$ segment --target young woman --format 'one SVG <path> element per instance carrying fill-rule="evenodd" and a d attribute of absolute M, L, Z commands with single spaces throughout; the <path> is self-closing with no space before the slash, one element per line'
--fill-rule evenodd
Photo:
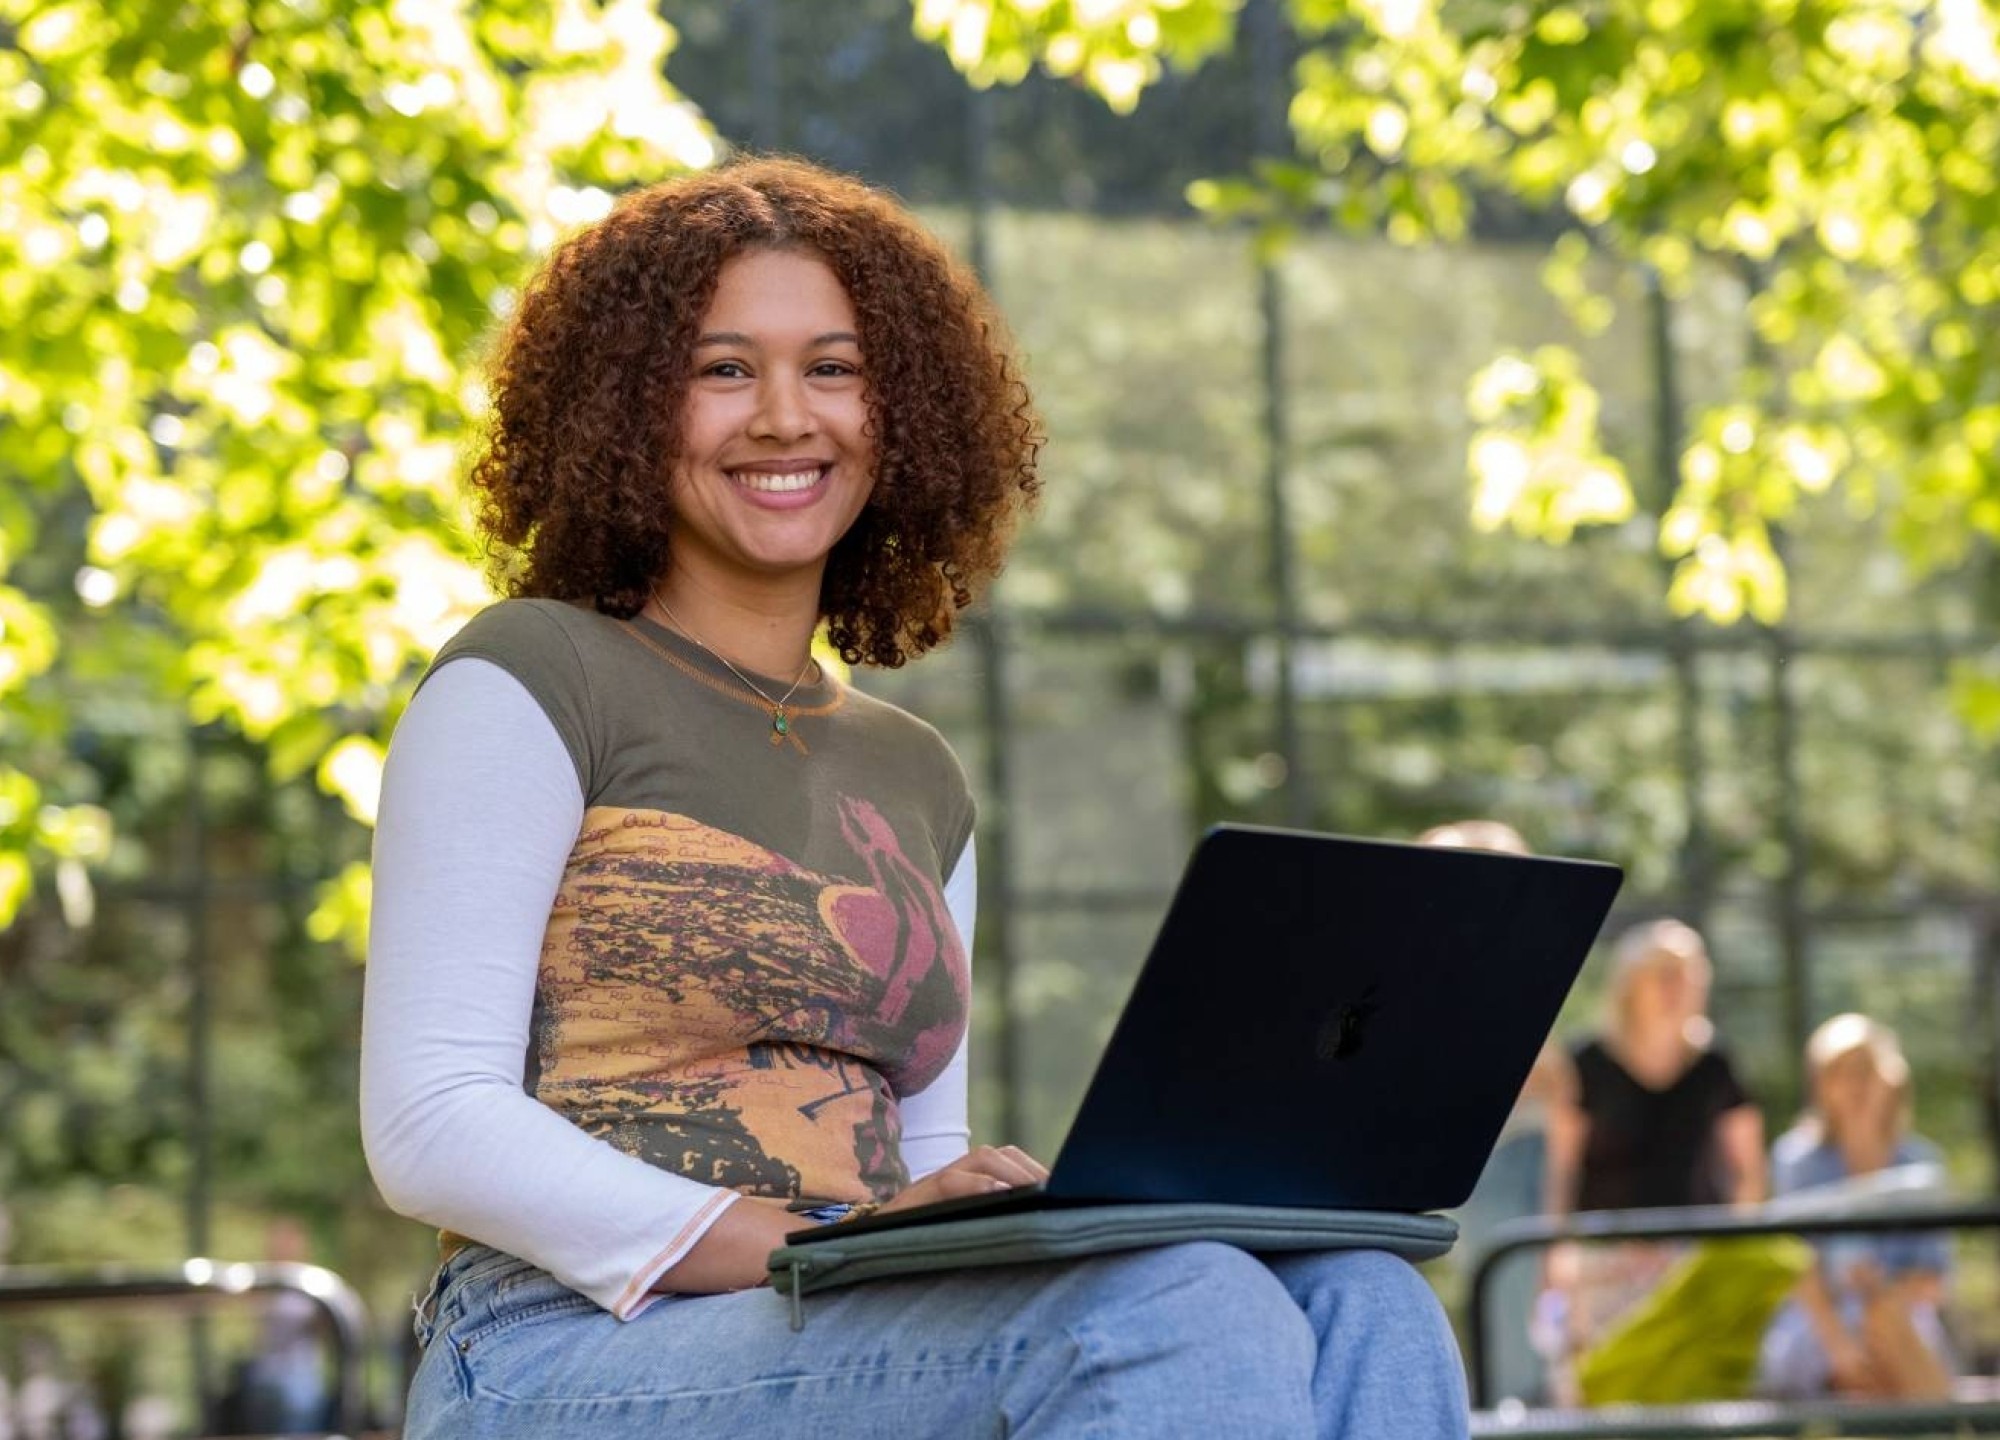
<path fill-rule="evenodd" d="M 1761 1359 L 1761 1388 L 1786 1399 L 1828 1395 L 1897 1399 L 1940 1399 L 1949 1393 L 1952 1361 L 1940 1313 L 1950 1261 L 1949 1237 L 1942 1231 L 1834 1236 L 1818 1242 L 1818 1263 L 1766 1332 Z M 1910 1131 L 1913 1094 L 1909 1067 L 1894 1031 L 1867 1016 L 1848 1012 L 1825 1021 L 1810 1037 L 1805 1056 L 1811 1103 L 1807 1113 L 1773 1145 L 1774 1195 L 1790 1198 L 1856 1184 L 1903 1166 L 1941 1172 L 1942 1157 L 1934 1145 Z"/>
<path fill-rule="evenodd" d="M 1573 1057 L 1577 1080 L 1574 1104 L 1556 1107 L 1551 1130 L 1552 1162 L 1549 1208 L 1553 1213 L 1747 1202 L 1764 1197 L 1763 1120 L 1715 1036 L 1706 1010 L 1713 969 L 1700 934 L 1679 921 L 1661 919 L 1624 934 L 1616 951 L 1601 1033 L 1578 1046 Z"/>
<path fill-rule="evenodd" d="M 444 1230 L 445 1262 L 417 1323 L 425 1348 L 408 1407 L 407 1436 L 940 1436 L 1008 1435 L 1455 1436 L 1467 1427 L 1459 1361 L 1436 1302 L 1410 1266 L 1375 1252 L 1259 1260 L 1214 1244 L 852 1287 L 818 1299 L 799 1334 L 764 1279 L 766 1254 L 802 1225 L 1034 1181 L 1045 1171 L 1018 1149 L 967 1146 L 965 1045 L 973 907 L 972 802 L 962 770 L 934 730 L 824 673 L 810 655 L 818 626 L 848 662 L 895 666 L 936 646 L 1000 563 L 1015 522 L 1036 491 L 1037 422 L 979 287 L 903 210 L 866 187 L 796 162 L 754 161 L 641 190 L 557 251 L 524 299 L 496 358 L 490 438 L 471 475 L 507 598 L 443 648 L 397 732 L 380 804 L 363 1062 L 363 1135 L 389 1203 Z"/>
<path fill-rule="evenodd" d="M 1706 1012 L 1713 968 L 1700 933 L 1680 921 L 1665 918 L 1635 927 L 1622 936 L 1616 949 L 1601 1031 L 1573 1050 L 1574 1092 L 1550 1106 L 1547 1209 L 1552 1213 L 1752 1202 L 1763 1198 L 1766 1181 L 1762 1117 L 1718 1042 Z M 1570 1364 L 1656 1286 L 1683 1250 L 1678 1244 L 1636 1243 L 1582 1245 L 1552 1252 L 1546 1267 L 1545 1342 L 1557 1352 L 1556 1393 L 1565 1401 L 1577 1400 Z"/>

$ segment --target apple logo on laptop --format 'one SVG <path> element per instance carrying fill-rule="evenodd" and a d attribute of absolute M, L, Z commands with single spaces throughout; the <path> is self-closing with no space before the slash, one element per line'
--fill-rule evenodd
<path fill-rule="evenodd" d="M 1373 998 L 1376 986 L 1372 983 L 1355 1000 L 1334 1005 L 1325 1015 L 1318 1030 L 1315 1048 L 1316 1058 L 1322 1061 L 1348 1059 L 1362 1050 L 1367 1022 L 1379 1007 Z"/>

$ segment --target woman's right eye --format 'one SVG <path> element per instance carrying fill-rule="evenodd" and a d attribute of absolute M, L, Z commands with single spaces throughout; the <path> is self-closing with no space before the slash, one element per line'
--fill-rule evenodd
<path fill-rule="evenodd" d="M 746 367 L 740 362 L 732 360 L 716 361 L 705 368 L 700 372 L 703 376 L 727 379 L 747 378 L 749 373 Z"/>

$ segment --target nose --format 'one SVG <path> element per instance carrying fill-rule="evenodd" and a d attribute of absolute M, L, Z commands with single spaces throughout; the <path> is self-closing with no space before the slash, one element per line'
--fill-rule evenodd
<path fill-rule="evenodd" d="M 753 438 L 789 442 L 809 436 L 816 426 L 802 380 L 798 376 L 774 372 L 763 377 L 758 389 L 756 406 L 748 430 Z"/>

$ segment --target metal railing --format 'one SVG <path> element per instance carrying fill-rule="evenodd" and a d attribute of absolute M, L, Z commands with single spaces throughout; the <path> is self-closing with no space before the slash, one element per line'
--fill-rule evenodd
<path fill-rule="evenodd" d="M 1793 1436 L 1831 1437 L 1948 1436 L 2000 1433 L 2000 1402 L 1861 1402 L 1828 1400 L 1795 1402 L 1734 1401 L 1668 1406 L 1623 1405 L 1571 1410 L 1525 1408 L 1475 1412 L 1471 1433 L 1482 1440 L 1513 1436 L 1552 1440 L 1687 1440 L 1691 1437 L 1760 1437 Z"/>
<path fill-rule="evenodd" d="M 363 1429 L 365 1410 L 362 1363 L 367 1343 L 367 1320 L 358 1295 L 336 1274 L 320 1267 L 294 1263 L 247 1263 L 195 1258 L 169 1269 L 110 1267 L 0 1267 L 0 1315 L 15 1310 L 84 1305 L 113 1307 L 151 1301 L 166 1302 L 182 1308 L 205 1309 L 223 1301 L 261 1293 L 297 1294 L 311 1300 L 326 1323 L 332 1367 L 332 1431 L 351 1436 Z"/>
<path fill-rule="evenodd" d="M 1784 1235 L 1803 1236 L 1949 1230 L 2000 1231 L 2000 1200 L 1963 1203 L 1872 1204 L 1853 1214 L 1808 1214 L 1773 1208 L 1693 1207 L 1529 1218 L 1501 1223 L 1474 1256 L 1464 1316 L 1469 1376 L 1475 1410 L 1473 1433 L 1479 1436 L 1531 1435 L 1550 1440 L 1598 1440 L 1602 1437 L 2000 1434 L 2000 1399 L 1987 1398 L 1921 1403 L 1904 1402 L 1720 1400 L 1701 1404 L 1554 1409 L 1508 1402 L 1495 1407 L 1491 1387 L 1491 1296 L 1499 1266 L 1511 1256 L 1571 1242 L 1594 1243 L 1633 1240 L 1693 1240 Z"/>

